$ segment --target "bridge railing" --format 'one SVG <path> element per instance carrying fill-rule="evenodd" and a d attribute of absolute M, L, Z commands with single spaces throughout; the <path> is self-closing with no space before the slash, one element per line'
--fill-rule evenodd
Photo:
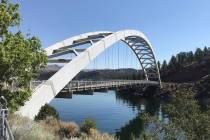
<path fill-rule="evenodd" d="M 66 88 L 73 89 L 88 88 L 105 87 L 109 87 L 114 86 L 112 87 L 127 85 L 145 84 L 157 84 L 157 82 L 155 81 L 147 81 L 146 83 L 146 80 L 122 80 L 115 79 L 113 80 L 96 81 L 94 80 L 74 80 L 68 83 L 70 84 L 66 85 Z M 43 84 L 45 83 L 45 80 L 40 80 L 36 81 L 32 81 L 30 84 L 30 86 L 31 90 L 35 91 L 37 89 Z"/>
<path fill-rule="evenodd" d="M 71 81 L 68 86 L 68 88 L 74 89 L 85 88 L 103 87 L 117 86 L 124 85 L 142 84 L 146 83 L 145 82 L 145 80 L 106 80 L 104 81 Z M 149 82 L 152 84 L 157 84 L 157 82 L 154 82 L 154 83 L 151 81 Z"/>
<path fill-rule="evenodd" d="M 35 81 L 31 81 L 30 84 L 30 88 L 33 92 L 34 91 L 40 87 L 40 86 L 46 82 L 46 80 L 33 80 Z"/>

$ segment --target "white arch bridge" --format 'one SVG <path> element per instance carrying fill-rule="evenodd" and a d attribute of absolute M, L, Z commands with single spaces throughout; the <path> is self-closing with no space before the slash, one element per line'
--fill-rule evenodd
<path fill-rule="evenodd" d="M 108 86 L 118 86 L 130 84 L 152 84 L 161 85 L 161 81 L 158 67 L 156 61 L 152 46 L 149 41 L 144 34 L 138 31 L 134 30 L 121 30 L 123 31 L 113 32 L 105 31 L 97 32 L 93 32 L 87 33 L 73 37 L 57 43 L 45 49 L 49 59 L 49 63 L 66 63 L 63 67 L 50 78 L 46 81 L 39 85 L 34 91 L 31 98 L 21 107 L 17 113 L 28 117 L 33 118 L 38 112 L 41 107 L 45 104 L 50 102 L 72 79 L 83 69 L 100 54 L 115 43 L 119 41 L 123 41 L 133 52 L 138 59 L 140 65 L 145 76 L 145 80 L 131 81 L 125 81 L 121 82 L 117 81 L 111 83 L 114 83 Z M 54 59 L 63 55 L 70 54 L 68 53 L 72 53 L 76 56 L 72 60 L 66 59 Z M 86 49 L 78 49 L 77 47 L 85 44 L 91 44 L 91 46 Z M 97 84 L 91 86 L 97 88 L 97 85 L 101 85 L 96 83 Z"/>

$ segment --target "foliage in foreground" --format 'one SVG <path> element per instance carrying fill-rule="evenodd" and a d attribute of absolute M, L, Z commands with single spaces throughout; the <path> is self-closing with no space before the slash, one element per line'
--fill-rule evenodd
<path fill-rule="evenodd" d="M 42 106 L 39 112 L 35 117 L 35 120 L 44 120 L 48 117 L 50 116 L 55 118 L 58 119 L 59 119 L 59 114 L 54 107 L 53 107 L 48 104 L 44 104 L 46 105 Z"/>
<path fill-rule="evenodd" d="M 85 120 L 84 121 L 81 126 L 80 128 L 73 122 L 64 122 L 57 120 L 59 119 L 59 115 L 55 108 L 47 104 L 43 105 L 45 106 L 42 106 L 38 114 L 38 115 L 35 116 L 35 120 L 43 123 L 44 121 L 44 127 L 47 123 L 47 125 L 53 125 L 50 127 L 54 127 L 57 129 L 54 129 L 54 133 L 58 135 L 62 138 L 80 137 L 81 133 L 89 135 L 91 133 L 91 129 L 96 129 L 96 122 L 92 119 L 89 118 Z"/>
<path fill-rule="evenodd" d="M 81 131 L 85 133 L 89 134 L 91 129 L 96 129 L 96 123 L 93 119 L 87 118 L 89 119 L 86 119 L 83 123 L 81 127 Z"/>
<path fill-rule="evenodd" d="M 24 105 L 25 101 L 29 100 L 28 99 L 31 95 L 31 91 L 26 89 L 24 90 L 20 90 L 12 92 L 11 92 L 8 90 L 4 90 L 0 91 L 0 96 L 6 97 L 4 98 L 7 99 L 9 108 L 10 108 L 10 112 L 13 113 L 16 109 L 17 111 L 18 107 Z"/>
<path fill-rule="evenodd" d="M 98 131 L 98 130 L 91 128 L 90 127 L 89 134 L 88 134 L 81 132 L 79 126 L 73 122 L 63 122 L 56 119 L 52 117 L 48 117 L 44 120 L 37 121 L 33 121 L 27 118 L 18 116 L 11 116 L 9 120 L 11 127 L 13 133 L 16 140 L 114 140 L 115 138 L 107 134 L 103 134 Z"/>
<path fill-rule="evenodd" d="M 14 116 L 12 116 L 9 120 L 11 128 L 12 131 L 14 136 L 15 140 L 56 140 L 59 138 L 48 130 L 50 130 L 45 128 L 47 127 L 42 124 L 36 122 L 24 117 Z M 51 129 L 53 129 L 52 127 Z"/>
<path fill-rule="evenodd" d="M 14 111 L 18 109 L 18 107 L 23 105 L 26 100 L 31 96 L 31 93 L 29 84 L 32 79 L 36 77 L 37 73 L 45 66 L 47 61 L 47 57 L 44 51 L 41 47 L 40 40 L 36 37 L 27 35 L 25 37 L 21 31 L 20 32 L 18 27 L 20 24 L 21 18 L 19 12 L 19 5 L 11 3 L 7 0 L 1 0 L 0 3 L 0 95 L 4 96 L 7 99 L 10 110 Z"/>
<path fill-rule="evenodd" d="M 164 110 L 166 114 L 168 114 L 169 118 L 168 122 L 163 119 L 161 120 L 158 118 L 150 116 L 146 113 L 143 118 L 146 122 L 146 128 L 151 127 L 153 128 L 153 131 L 147 132 L 146 130 L 145 132 L 142 136 L 142 138 L 146 139 L 150 138 L 151 139 L 176 139 L 180 138 L 190 140 L 196 140 L 200 139 L 205 140 L 210 138 L 210 108 L 207 107 L 207 110 L 203 111 L 201 109 L 199 104 L 197 100 L 194 99 L 194 94 L 189 91 L 177 91 L 176 95 L 177 97 L 171 102 L 164 106 Z"/>

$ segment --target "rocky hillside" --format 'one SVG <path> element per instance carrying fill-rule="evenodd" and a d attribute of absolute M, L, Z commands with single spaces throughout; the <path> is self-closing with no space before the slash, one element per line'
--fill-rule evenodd
<path fill-rule="evenodd" d="M 209 74 L 210 74 L 210 56 L 205 56 L 207 57 L 203 57 L 200 61 L 195 61 L 182 67 L 180 70 L 179 68 L 172 70 L 168 71 L 168 73 L 164 76 L 164 80 L 166 81 L 173 82 L 192 82 L 200 80 L 203 77 Z"/>

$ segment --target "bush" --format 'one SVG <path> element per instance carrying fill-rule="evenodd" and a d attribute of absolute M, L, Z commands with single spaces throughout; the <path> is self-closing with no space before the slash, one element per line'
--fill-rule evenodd
<path fill-rule="evenodd" d="M 6 99 L 8 103 L 8 107 L 12 113 L 13 112 L 16 111 L 19 107 L 24 105 L 24 103 L 28 100 L 31 95 L 31 91 L 27 90 L 21 90 L 13 92 L 12 92 L 8 90 L 3 90 L 1 91 L 0 92 L 0 96 L 2 96 Z"/>
<path fill-rule="evenodd" d="M 80 133 L 79 128 L 75 123 L 71 122 L 63 122 L 52 117 L 47 117 L 46 120 L 42 120 L 38 122 L 31 120 L 28 118 L 15 115 L 10 115 L 9 120 L 9 121 L 15 140 L 114 140 L 116 139 L 112 136 L 107 134 L 103 134 L 98 131 L 98 130 L 90 128 L 88 134 L 86 133 Z M 89 125 L 90 123 L 89 118 L 88 121 L 83 122 L 88 122 Z M 91 124 L 93 128 L 94 125 L 91 123 Z M 91 120 L 91 122 L 95 121 Z"/>
<path fill-rule="evenodd" d="M 46 129 L 43 125 L 39 123 L 29 119 L 29 118 L 17 116 L 10 116 L 9 122 L 11 127 L 12 132 L 14 136 L 15 140 L 58 140 L 58 137 L 57 137 L 52 133 L 48 131 L 50 129 Z"/>
<path fill-rule="evenodd" d="M 57 119 L 59 119 L 59 115 L 57 111 L 56 112 L 55 108 L 47 104 L 43 105 L 45 106 L 42 106 L 38 114 L 38 115 L 35 116 L 35 120 L 45 120 L 46 118 L 51 116 Z"/>
<path fill-rule="evenodd" d="M 104 133 L 100 133 L 98 130 L 94 129 L 90 129 L 89 135 L 83 135 L 80 140 L 118 140 L 116 139 L 112 136 L 108 134 Z"/>
<path fill-rule="evenodd" d="M 39 121 L 39 122 L 43 127 L 44 125 L 45 130 L 46 130 L 53 134 L 58 135 L 59 134 L 60 126 L 60 121 L 55 118 L 51 116 L 49 117 L 48 117 L 44 120 Z"/>
<path fill-rule="evenodd" d="M 82 125 L 80 129 L 81 129 L 82 132 L 89 134 L 90 133 L 90 129 L 96 129 L 96 122 L 92 119 L 89 118 L 85 120 Z"/>
<path fill-rule="evenodd" d="M 61 138 L 67 138 L 78 137 L 79 135 L 79 128 L 77 124 L 73 122 L 67 122 L 69 123 L 65 122 L 61 122 L 60 125 L 59 136 L 60 134 Z"/>

